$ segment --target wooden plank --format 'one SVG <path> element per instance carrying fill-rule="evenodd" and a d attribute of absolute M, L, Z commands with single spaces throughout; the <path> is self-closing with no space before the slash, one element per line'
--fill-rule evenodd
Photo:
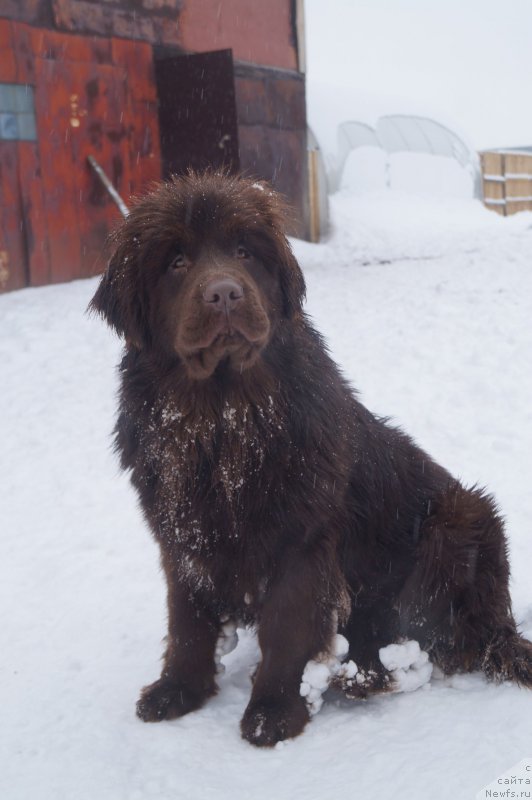
<path fill-rule="evenodd" d="M 500 215 L 504 216 L 506 213 L 506 199 L 504 169 L 504 157 L 500 153 L 488 152 L 480 153 L 481 169 L 483 176 L 483 191 L 484 203 L 489 210 L 495 211 Z"/>
<path fill-rule="evenodd" d="M 508 215 L 516 213 L 523 211 L 532 211 L 532 201 L 512 201 L 508 200 L 506 206 L 506 214 Z"/>
<path fill-rule="evenodd" d="M 314 243 L 319 242 L 320 236 L 319 190 L 318 189 L 318 152 L 315 150 L 308 150 L 309 185 L 310 223 L 310 241 Z"/>
<path fill-rule="evenodd" d="M 484 196 L 485 199 L 492 199 L 503 200 L 505 197 L 505 186 L 504 182 L 495 182 L 484 180 L 483 186 Z"/>
<path fill-rule="evenodd" d="M 485 175 L 503 175 L 503 159 L 502 154 L 490 152 L 481 153 L 481 159 L 482 173 Z"/>
<path fill-rule="evenodd" d="M 510 200 L 513 198 L 532 198 L 532 174 L 529 179 L 515 179 L 507 178 L 505 183 L 506 189 L 506 197 Z"/>
<path fill-rule="evenodd" d="M 528 174 L 532 176 L 532 155 L 520 155 L 511 153 L 513 154 L 504 154 L 505 172 L 506 174 L 510 173 L 519 174 Z"/>

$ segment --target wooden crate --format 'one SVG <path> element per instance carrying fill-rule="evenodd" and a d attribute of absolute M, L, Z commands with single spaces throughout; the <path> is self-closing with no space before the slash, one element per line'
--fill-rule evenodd
<path fill-rule="evenodd" d="M 483 190 L 484 202 L 487 207 L 503 215 L 508 215 L 522 211 L 532 211 L 532 154 L 514 151 L 505 151 L 501 152 L 489 152 L 481 153 L 481 161 L 483 180 Z"/>

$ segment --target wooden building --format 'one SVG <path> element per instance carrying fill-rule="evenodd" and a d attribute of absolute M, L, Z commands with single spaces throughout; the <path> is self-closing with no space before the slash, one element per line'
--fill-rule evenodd
<path fill-rule="evenodd" d="M 293 233 L 305 237 L 309 234 L 307 147 L 302 12 L 302 0 L 70 0 L 0 0 L 0 290 L 7 290 L 90 276 L 104 269 L 104 242 L 120 214 L 88 164 L 87 155 L 94 155 L 124 199 L 142 191 L 155 180 L 186 168 L 225 164 L 269 180 L 290 198 L 297 214 Z"/>

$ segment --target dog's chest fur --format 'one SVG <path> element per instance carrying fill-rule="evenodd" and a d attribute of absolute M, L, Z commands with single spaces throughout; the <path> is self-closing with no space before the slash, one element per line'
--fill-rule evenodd
<path fill-rule="evenodd" d="M 222 529 L 224 541 L 237 540 L 249 522 L 250 507 L 256 508 L 256 491 L 268 494 L 272 458 L 277 458 L 280 440 L 287 441 L 287 420 L 271 394 L 258 404 L 226 398 L 206 409 L 186 412 L 171 394 L 159 398 L 150 406 L 146 403 L 124 415 L 118 425 L 118 447 L 123 451 L 121 428 L 126 428 L 136 440 L 132 462 L 127 465 L 133 468 L 133 481 L 138 490 L 157 537 L 169 543 L 173 541 L 191 556 L 204 555 L 220 544 L 219 539 Z"/>

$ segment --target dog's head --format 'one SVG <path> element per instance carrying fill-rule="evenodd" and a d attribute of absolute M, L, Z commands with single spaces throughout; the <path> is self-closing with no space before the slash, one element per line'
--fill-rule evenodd
<path fill-rule="evenodd" d="M 89 307 L 104 316 L 108 322 L 133 348 L 155 350 L 160 357 L 178 358 L 183 362 L 190 378 L 207 379 L 222 361 L 241 372 L 252 366 L 266 347 L 280 322 L 300 312 L 305 290 L 303 275 L 283 232 L 285 208 L 279 196 L 266 184 L 220 173 L 208 172 L 175 177 L 135 204 L 130 214 L 114 236 L 114 252 Z"/>

